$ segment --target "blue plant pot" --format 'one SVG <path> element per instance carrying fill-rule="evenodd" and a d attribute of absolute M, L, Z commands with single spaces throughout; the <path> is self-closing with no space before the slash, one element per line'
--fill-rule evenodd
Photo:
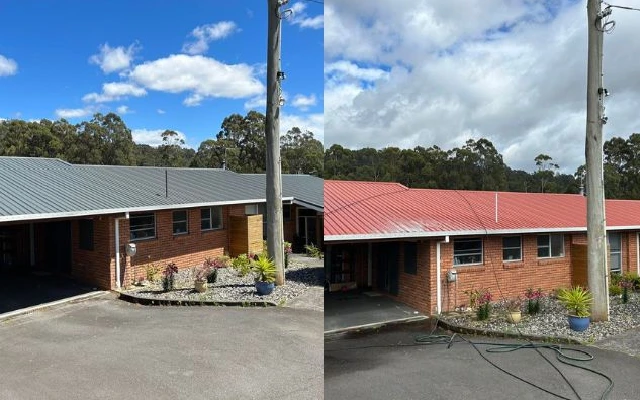
<path fill-rule="evenodd" d="M 590 317 L 580 317 L 569 315 L 568 318 L 570 329 L 580 332 L 585 330 L 589 327 L 590 321 Z"/>
<path fill-rule="evenodd" d="M 258 281 L 255 285 L 257 291 L 259 295 L 267 295 L 271 293 L 274 289 L 275 285 L 273 282 L 262 282 Z"/>

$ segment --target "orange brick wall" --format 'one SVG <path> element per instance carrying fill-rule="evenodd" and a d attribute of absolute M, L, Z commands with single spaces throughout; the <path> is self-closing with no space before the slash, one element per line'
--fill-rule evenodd
<path fill-rule="evenodd" d="M 418 310 L 427 313 L 432 309 L 432 299 L 430 295 L 430 287 L 435 291 L 435 268 L 431 268 L 431 250 L 429 241 L 420 241 L 417 246 L 417 274 L 404 273 L 404 247 L 402 242 L 400 246 L 398 265 L 399 277 L 399 287 L 397 299 Z"/>
<path fill-rule="evenodd" d="M 201 264 L 205 258 L 218 256 L 226 254 L 229 247 L 229 237 L 228 233 L 229 221 L 229 215 L 245 215 L 245 205 L 223 206 L 223 229 L 208 231 L 201 231 L 200 224 L 200 208 L 194 208 L 188 209 L 188 234 L 173 235 L 172 210 L 160 211 L 156 212 L 156 238 L 136 241 L 137 253 L 132 257 L 126 256 L 125 245 L 130 242 L 129 237 L 129 221 L 125 219 L 120 220 L 121 268 L 122 285 L 127 286 L 146 276 L 146 266 L 150 263 L 155 263 L 163 269 L 168 263 L 173 262 L 181 269 L 190 268 Z M 114 271 L 111 287 L 115 289 L 115 263 L 114 252 L 111 252 L 111 270 Z"/>
<path fill-rule="evenodd" d="M 114 279 L 113 271 L 108 268 L 109 262 L 111 255 L 114 251 L 113 234 L 113 218 L 109 216 L 93 217 L 94 231 L 94 250 L 84 250 L 79 247 L 80 238 L 79 233 L 79 221 L 75 220 L 71 222 L 72 237 L 72 276 L 80 281 L 94 285 L 100 288 L 111 288 L 110 283 Z"/>

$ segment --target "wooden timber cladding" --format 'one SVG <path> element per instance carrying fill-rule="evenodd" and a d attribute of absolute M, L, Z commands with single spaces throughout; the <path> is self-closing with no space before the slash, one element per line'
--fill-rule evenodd
<path fill-rule="evenodd" d="M 581 244 L 571 244 L 571 251 L 572 257 L 571 261 L 572 275 L 572 286 L 577 286 L 588 287 L 587 257 L 587 245 Z"/>
<path fill-rule="evenodd" d="M 263 251 L 263 219 L 261 214 L 255 215 L 239 216 L 229 215 L 229 233 L 230 235 L 229 254 L 232 258 L 242 254 L 252 253 L 257 254 Z"/>

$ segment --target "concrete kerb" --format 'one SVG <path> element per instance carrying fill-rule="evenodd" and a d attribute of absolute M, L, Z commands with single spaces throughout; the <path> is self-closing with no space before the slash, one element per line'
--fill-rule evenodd
<path fill-rule="evenodd" d="M 262 301 L 236 301 L 192 300 L 160 299 L 136 296 L 130 293 L 116 292 L 118 295 L 120 300 L 147 306 L 215 306 L 252 307 L 264 307 L 279 306 L 275 302 L 266 300 Z"/>
<path fill-rule="evenodd" d="M 558 336 L 529 335 L 517 333 L 496 331 L 482 329 L 462 326 L 450 323 L 443 319 L 435 317 L 438 325 L 445 329 L 455 333 L 467 334 L 479 336 L 508 338 L 552 343 L 571 344 L 583 345 L 585 344 L 575 339 Z"/>
<path fill-rule="evenodd" d="M 94 291 L 91 292 L 66 298 L 63 299 L 37 305 L 16 310 L 0 314 L 0 323 L 14 318 L 61 305 L 79 302 L 109 294 L 109 291 Z"/>
<path fill-rule="evenodd" d="M 430 319 L 425 316 L 417 316 L 415 317 L 410 317 L 379 322 L 348 327 L 329 330 L 324 332 L 325 339 L 347 333 L 364 333 L 369 331 L 378 330 L 382 328 L 421 322 Z"/>

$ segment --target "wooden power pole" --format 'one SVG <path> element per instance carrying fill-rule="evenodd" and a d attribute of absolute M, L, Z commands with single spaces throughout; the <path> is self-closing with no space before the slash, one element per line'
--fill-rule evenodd
<path fill-rule="evenodd" d="M 601 0 L 588 0 L 587 8 L 588 28 L 587 106 L 585 153 L 586 157 L 587 183 L 587 229 L 588 251 L 588 279 L 589 289 L 593 296 L 591 315 L 592 321 L 607 321 L 609 317 L 609 303 L 607 281 L 608 274 L 607 257 L 607 246 L 604 189 L 603 164 L 603 126 L 606 121 L 604 114 L 603 103 L 606 91 L 603 87 L 602 73 L 603 39 L 603 15 L 601 9 Z"/>
<path fill-rule="evenodd" d="M 267 60 L 267 94 L 266 117 L 266 172 L 267 228 L 267 249 L 269 256 L 273 258 L 276 265 L 276 285 L 284 285 L 284 250 L 281 173 L 279 121 L 280 117 L 280 82 L 284 77 L 284 73 L 279 70 L 280 66 L 281 17 L 279 8 L 287 1 L 277 0 L 268 0 L 268 37 Z"/>

